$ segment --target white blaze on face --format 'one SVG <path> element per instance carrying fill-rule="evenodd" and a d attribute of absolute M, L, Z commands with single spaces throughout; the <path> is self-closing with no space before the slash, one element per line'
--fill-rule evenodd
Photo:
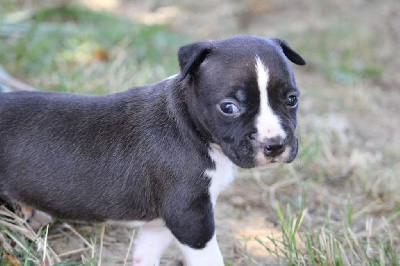
<path fill-rule="evenodd" d="M 258 56 L 256 56 L 256 63 L 255 67 L 256 69 L 258 86 L 259 90 L 260 100 L 259 112 L 256 119 L 257 141 L 260 143 L 264 142 L 266 139 L 271 138 L 280 137 L 285 140 L 286 136 L 286 132 L 283 130 L 280 119 L 274 112 L 271 107 L 269 103 L 268 94 L 269 70 L 264 64 Z M 261 147 L 260 148 L 255 155 L 255 159 L 259 165 L 263 165 L 270 162 L 270 160 L 267 160 Z"/>
<path fill-rule="evenodd" d="M 257 76 L 258 86 L 260 93 L 260 102 L 259 113 L 256 120 L 256 127 L 258 135 L 258 141 L 262 142 L 268 138 L 280 137 L 284 139 L 286 138 L 286 134 L 282 127 L 280 119 L 274 112 L 271 107 L 269 103 L 268 96 L 268 90 L 267 90 L 269 79 L 269 71 L 258 56 L 256 56 L 256 70 Z"/>

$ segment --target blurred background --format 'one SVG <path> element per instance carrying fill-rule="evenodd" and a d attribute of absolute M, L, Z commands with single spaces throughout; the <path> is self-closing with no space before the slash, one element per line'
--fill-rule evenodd
<path fill-rule="evenodd" d="M 237 169 L 235 182 L 220 196 L 216 211 L 218 239 L 227 265 L 400 265 L 400 74 L 399 46 L 400 42 L 400 0 L 332 0 L 328 1 L 310 0 L 204 0 L 200 1 L 170 0 L 135 1 L 121 0 L 0 0 L 0 88 L 2 92 L 29 88 L 18 80 L 37 89 L 92 94 L 114 93 L 134 86 L 156 82 L 178 72 L 176 53 L 179 46 L 192 41 L 223 38 L 238 34 L 251 34 L 285 39 L 308 63 L 306 67 L 293 66 L 298 86 L 301 91 L 298 134 L 300 138 L 300 153 L 294 163 L 273 168 L 246 170 Z M 69 265 L 96 264 L 100 261 L 105 265 L 120 265 L 133 262 L 130 253 L 133 229 L 122 227 L 72 223 L 58 220 L 36 233 L 15 213 L 1 206 L 0 213 L 0 235 L 1 265 L 60 263 Z M 182 265 L 182 258 L 177 248 L 170 248 L 162 261 L 162 265 Z"/>

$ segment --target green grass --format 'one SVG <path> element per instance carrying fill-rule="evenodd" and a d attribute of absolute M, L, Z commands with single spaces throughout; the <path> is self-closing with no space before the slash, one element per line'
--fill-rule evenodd
<path fill-rule="evenodd" d="M 42 8 L 25 20 L 15 23 L 3 22 L 0 26 L 0 63 L 11 73 L 41 90 L 50 90 L 100 94 L 124 90 L 131 86 L 145 84 L 157 81 L 178 72 L 178 65 L 176 57 L 177 48 L 188 40 L 171 32 L 163 26 L 149 26 L 137 23 L 105 13 L 100 13 L 76 6 Z"/>
<path fill-rule="evenodd" d="M 19 261 L 24 265 L 33 265 L 41 262 L 44 254 L 43 250 L 46 250 L 47 256 L 51 262 L 54 262 L 53 258 L 54 252 L 50 247 L 44 247 L 45 243 L 44 237 L 47 233 L 47 229 L 45 228 L 36 233 L 30 228 L 24 220 L 2 206 L 0 206 L 0 227 L 1 231 L 0 239 L 2 244 L 0 247 L 1 254 L 0 259 L 0 265 L 7 265 L 10 260 L 6 260 L 4 255 L 7 254 L 12 256 L 15 260 Z"/>
<path fill-rule="evenodd" d="M 329 212 L 322 225 L 315 226 L 311 223 L 305 225 L 304 218 L 307 214 L 305 203 L 306 194 L 303 189 L 303 194 L 300 209 L 296 212 L 287 204 L 285 216 L 279 203 L 276 203 L 276 211 L 280 224 L 283 237 L 278 239 L 268 235 L 269 244 L 259 238 L 255 239 L 277 260 L 280 265 L 335 265 L 339 266 L 344 265 L 400 265 L 400 234 L 396 234 L 392 229 L 395 225 L 395 219 L 399 219 L 399 212 L 394 212 L 390 218 L 378 221 L 378 225 L 371 219 L 366 220 L 366 225 L 365 234 L 355 232 L 352 223 L 353 207 L 349 199 L 344 205 L 342 213 L 345 218 L 342 223 L 338 223 L 331 220 Z"/>

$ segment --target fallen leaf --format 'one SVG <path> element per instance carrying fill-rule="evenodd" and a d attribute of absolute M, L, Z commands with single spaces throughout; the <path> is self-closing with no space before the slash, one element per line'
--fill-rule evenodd
<path fill-rule="evenodd" d="M 20 266 L 21 264 L 20 262 L 15 255 L 11 253 L 12 254 L 10 254 L 5 251 L 3 251 L 3 258 L 8 262 L 10 266 Z"/>

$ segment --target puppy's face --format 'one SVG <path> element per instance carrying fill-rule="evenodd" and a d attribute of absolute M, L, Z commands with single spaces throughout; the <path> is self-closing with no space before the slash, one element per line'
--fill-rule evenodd
<path fill-rule="evenodd" d="M 213 48 L 204 59 L 190 80 L 192 93 L 190 97 L 190 108 L 198 126 L 210 136 L 211 141 L 219 145 L 224 153 L 239 167 L 249 168 L 276 162 L 290 163 L 296 157 L 298 149 L 298 142 L 295 134 L 297 109 L 299 93 L 296 86 L 292 70 L 282 48 L 277 41 L 246 36 L 242 36 L 213 43 Z M 298 60 L 302 59 L 296 53 Z"/>

